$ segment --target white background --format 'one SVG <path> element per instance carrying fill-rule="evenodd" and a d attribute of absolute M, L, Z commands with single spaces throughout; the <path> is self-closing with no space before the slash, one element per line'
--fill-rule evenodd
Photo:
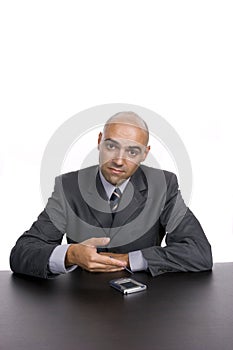
<path fill-rule="evenodd" d="M 215 262 L 233 261 L 233 187 L 232 142 L 233 90 L 233 54 L 232 50 L 233 16 L 231 1 L 121 1 L 41 1 L 0 1 L 0 34 L 1 38 L 0 93 L 1 98 L 0 111 L 1 122 L 0 137 L 0 200 L 1 225 L 0 270 L 9 269 L 9 252 L 19 235 L 30 227 L 44 207 L 40 192 L 40 167 L 44 149 L 55 130 L 66 120 L 82 110 L 105 103 L 127 103 L 139 105 L 154 111 L 167 120 L 176 130 L 184 142 L 192 162 L 194 182 L 190 207 L 200 221 L 212 246 Z"/>

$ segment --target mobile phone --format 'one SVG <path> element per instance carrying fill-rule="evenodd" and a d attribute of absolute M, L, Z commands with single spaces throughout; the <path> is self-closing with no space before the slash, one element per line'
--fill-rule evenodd
<path fill-rule="evenodd" d="M 119 279 L 111 280 L 109 283 L 111 287 L 112 287 L 120 291 L 124 294 L 129 294 L 142 291 L 146 289 L 147 289 L 147 287 L 146 285 L 131 278 L 121 278 Z"/>

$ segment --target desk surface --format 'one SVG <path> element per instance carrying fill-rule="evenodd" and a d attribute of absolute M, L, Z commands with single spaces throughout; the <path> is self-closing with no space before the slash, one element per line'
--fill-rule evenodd
<path fill-rule="evenodd" d="M 215 264 L 213 272 L 193 273 L 175 273 L 165 274 L 155 278 L 145 273 L 134 274 L 134 278 L 147 284 L 147 291 L 125 296 L 107 285 L 110 279 L 129 275 L 125 272 L 110 274 L 94 274 L 79 270 L 52 280 L 42 280 L 27 278 L 7 272 L 0 272 L 0 350 L 7 350 L 64 350 L 106 350 L 123 349 L 194 350 L 233 350 L 233 263 Z"/>

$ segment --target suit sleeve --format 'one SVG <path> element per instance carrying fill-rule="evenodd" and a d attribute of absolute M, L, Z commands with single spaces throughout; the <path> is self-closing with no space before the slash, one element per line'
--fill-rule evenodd
<path fill-rule="evenodd" d="M 49 199 L 44 211 L 38 216 L 37 220 L 32 225 L 30 229 L 20 236 L 12 250 L 10 256 L 10 265 L 13 272 L 43 278 L 53 277 L 54 275 L 49 271 L 48 266 L 49 258 L 53 250 L 62 242 L 62 238 L 66 230 L 66 205 L 62 187 L 62 177 L 58 176 L 55 180 L 55 184 L 54 191 Z"/>
<path fill-rule="evenodd" d="M 199 222 L 189 208 L 187 208 L 181 196 L 178 186 L 177 179 L 175 174 L 171 174 L 170 178 L 167 182 L 167 196 L 165 204 L 160 217 L 160 222 L 166 232 L 165 247 L 155 246 L 143 249 L 142 254 L 147 261 L 149 270 L 153 276 L 159 275 L 166 272 L 185 272 L 190 271 L 195 272 L 209 270 L 211 269 L 213 264 L 212 259 L 211 247 Z"/>

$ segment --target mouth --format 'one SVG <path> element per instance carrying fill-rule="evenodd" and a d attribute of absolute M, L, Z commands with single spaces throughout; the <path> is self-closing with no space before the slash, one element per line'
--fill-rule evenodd
<path fill-rule="evenodd" d="M 119 175 L 119 174 L 123 174 L 124 172 L 125 171 L 118 169 L 114 168 L 110 168 L 109 166 L 108 170 L 109 169 L 111 173 Z"/>

